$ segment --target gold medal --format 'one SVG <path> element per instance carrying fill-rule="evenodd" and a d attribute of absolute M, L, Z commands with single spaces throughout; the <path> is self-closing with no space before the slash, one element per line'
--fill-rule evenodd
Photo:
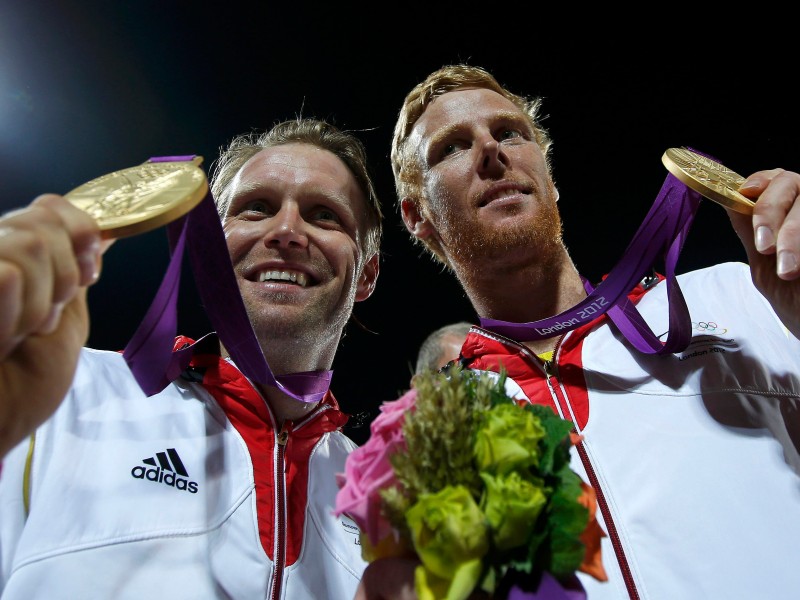
<path fill-rule="evenodd" d="M 684 148 L 669 148 L 662 157 L 662 162 L 669 171 L 684 184 L 709 199 L 735 211 L 748 215 L 752 215 L 755 202 L 742 195 L 738 190 L 745 178 L 713 160 Z"/>
<path fill-rule="evenodd" d="M 199 167 L 203 159 L 198 156 L 191 160 L 163 162 L 146 162 L 140 165 L 107 174 L 90 181 L 68 192 L 65 197 L 78 207 L 87 212 L 97 220 L 104 238 L 120 238 L 147 232 L 181 217 L 197 205 L 208 193 L 207 175 Z"/>

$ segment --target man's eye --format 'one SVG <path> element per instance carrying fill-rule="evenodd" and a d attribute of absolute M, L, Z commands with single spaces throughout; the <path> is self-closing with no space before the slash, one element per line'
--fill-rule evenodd
<path fill-rule="evenodd" d="M 271 210 L 269 206 L 266 202 L 260 200 L 257 200 L 246 203 L 242 208 L 241 213 L 255 213 L 263 215 L 270 214 Z"/>
<path fill-rule="evenodd" d="M 313 214 L 314 219 L 320 221 L 340 222 L 339 217 L 337 213 L 330 209 L 325 208 L 321 208 L 316 210 Z"/>
<path fill-rule="evenodd" d="M 465 144 L 461 142 L 451 142 L 442 146 L 441 155 L 442 157 L 446 157 L 459 151 L 465 149 Z"/>
<path fill-rule="evenodd" d="M 523 137 L 519 131 L 511 129 L 506 129 L 501 132 L 500 136 L 500 140 L 503 141 L 513 139 L 518 139 Z"/>

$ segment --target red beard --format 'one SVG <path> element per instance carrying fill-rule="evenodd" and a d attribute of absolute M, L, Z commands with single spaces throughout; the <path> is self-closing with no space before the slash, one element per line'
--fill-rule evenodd
<path fill-rule="evenodd" d="M 556 256 L 563 252 L 562 233 L 562 222 L 555 202 L 549 202 L 542 205 L 535 216 L 524 212 L 521 206 L 516 215 L 511 215 L 500 225 L 488 225 L 480 219 L 466 219 L 461 215 L 444 214 L 437 229 L 444 249 L 451 262 L 471 270 L 481 263 L 493 263 L 499 259 L 505 259 L 506 264 L 515 257 L 523 258 L 531 252 L 535 253 L 540 261 L 545 261 L 551 256 Z"/>

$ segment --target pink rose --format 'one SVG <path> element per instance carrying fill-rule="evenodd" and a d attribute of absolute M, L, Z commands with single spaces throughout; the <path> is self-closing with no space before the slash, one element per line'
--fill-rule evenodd
<path fill-rule="evenodd" d="M 366 443 L 352 452 L 346 460 L 344 475 L 336 474 L 340 489 L 336 498 L 335 514 L 339 515 L 345 513 L 357 523 L 363 532 L 367 534 L 371 544 L 375 545 L 391 532 L 390 524 L 381 515 L 381 502 L 379 490 L 393 486 L 396 482 L 394 472 L 388 457 L 399 447 L 404 448 L 404 441 L 402 429 L 406 412 L 413 408 L 416 398 L 416 390 L 412 389 L 396 400 L 382 403 L 380 413 L 372 422 L 370 428 L 370 437 Z"/>

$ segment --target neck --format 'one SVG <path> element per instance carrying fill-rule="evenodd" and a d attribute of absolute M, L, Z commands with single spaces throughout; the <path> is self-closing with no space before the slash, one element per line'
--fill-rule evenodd
<path fill-rule="evenodd" d="M 274 386 L 264 386 L 256 383 L 256 387 L 268 403 L 275 417 L 278 427 L 281 428 L 286 420 L 296 421 L 304 417 L 313 411 L 319 404 L 319 402 L 303 402 L 290 397 Z"/>
<path fill-rule="evenodd" d="M 587 296 L 579 273 L 565 250 L 550 261 L 528 261 L 528 264 L 488 265 L 478 269 L 471 265 L 469 269 L 455 267 L 456 274 L 478 315 L 483 318 L 523 323 L 541 320 L 558 314 L 572 307 Z M 550 350 L 557 335 L 550 339 L 528 344 L 535 352 Z"/>
<path fill-rule="evenodd" d="M 325 371 L 331 368 L 332 360 L 310 351 L 305 353 L 285 348 L 284 344 L 278 344 L 284 352 L 279 355 L 270 354 L 265 350 L 265 358 L 273 375 L 276 376 L 309 371 Z M 319 402 L 303 402 L 288 395 L 273 385 L 264 385 L 253 382 L 253 384 L 267 402 L 280 429 L 286 420 L 296 421 L 310 413 L 318 406 Z M 221 356 L 228 358 L 230 354 L 224 346 L 220 345 Z M 292 357 L 304 357 L 299 360 L 293 360 Z M 269 347 L 275 347 L 274 343 Z"/>

